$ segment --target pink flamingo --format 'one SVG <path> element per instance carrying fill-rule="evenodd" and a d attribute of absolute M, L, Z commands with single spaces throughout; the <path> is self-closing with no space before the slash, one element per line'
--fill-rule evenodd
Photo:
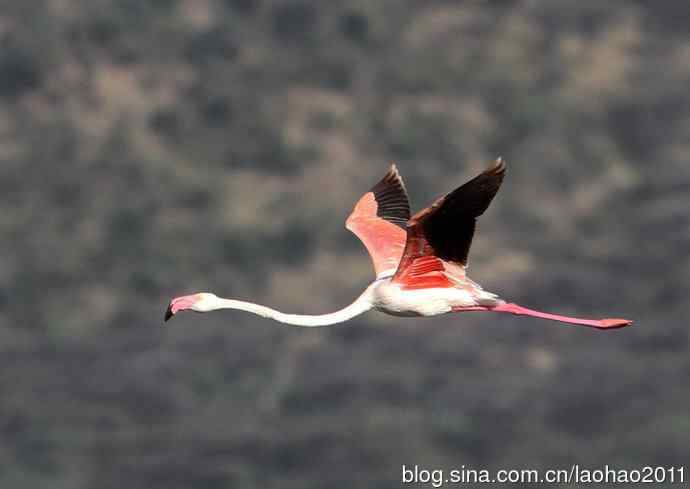
<path fill-rule="evenodd" d="M 372 309 L 396 316 L 432 316 L 452 312 L 478 311 L 512 313 L 601 329 L 621 328 L 633 322 L 625 319 L 581 319 L 532 310 L 504 300 L 497 295 L 486 291 L 466 275 L 467 259 L 478 216 L 483 214 L 496 194 L 505 175 L 506 166 L 503 158 L 498 158 L 490 168 L 411 217 L 407 193 L 402 179 L 394 164 L 376 185 L 359 200 L 346 222 L 346 227 L 359 237 L 370 254 L 377 277 L 353 303 L 336 312 L 320 315 L 306 315 L 288 314 L 258 304 L 219 297 L 211 293 L 197 293 L 172 299 L 165 314 L 166 321 L 182 310 L 205 312 L 221 309 L 239 309 L 284 323 L 301 326 L 323 326 L 343 322 Z"/>

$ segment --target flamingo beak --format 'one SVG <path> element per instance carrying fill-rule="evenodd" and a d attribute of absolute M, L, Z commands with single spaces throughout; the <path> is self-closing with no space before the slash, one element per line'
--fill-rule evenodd
<path fill-rule="evenodd" d="M 169 304 L 166 310 L 164 318 L 164 322 L 166 322 L 171 318 L 172 318 L 174 314 L 172 311 L 172 304 L 173 303 Z"/>
<path fill-rule="evenodd" d="M 199 298 L 197 294 L 192 294 L 194 295 L 183 296 L 172 299 L 166 310 L 164 317 L 164 322 L 166 322 L 176 314 L 181 311 L 189 309 L 197 302 Z"/>

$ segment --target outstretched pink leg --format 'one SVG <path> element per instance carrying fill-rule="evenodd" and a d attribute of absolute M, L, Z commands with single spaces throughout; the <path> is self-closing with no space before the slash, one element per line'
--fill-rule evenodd
<path fill-rule="evenodd" d="M 621 328 L 632 324 L 632 321 L 624 319 L 585 319 L 553 314 L 529 309 L 513 303 L 505 303 L 493 307 L 475 306 L 454 308 L 453 310 L 457 312 L 468 311 L 484 311 L 509 313 L 517 315 L 525 315 L 544 319 L 557 321 L 566 323 L 575 324 L 601 329 L 610 329 Z"/>

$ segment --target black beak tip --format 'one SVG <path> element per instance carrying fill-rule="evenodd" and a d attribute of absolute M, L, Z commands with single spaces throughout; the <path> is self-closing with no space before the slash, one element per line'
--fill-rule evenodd
<path fill-rule="evenodd" d="M 169 305 L 165 313 L 164 320 L 164 322 L 167 322 L 172 316 L 173 318 L 173 313 L 171 307 L 171 305 Z"/>

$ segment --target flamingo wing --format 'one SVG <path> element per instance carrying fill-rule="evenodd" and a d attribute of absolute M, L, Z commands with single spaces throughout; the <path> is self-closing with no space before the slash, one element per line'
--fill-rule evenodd
<path fill-rule="evenodd" d="M 433 204 L 417 213 L 408 221 L 406 246 L 398 268 L 392 281 L 398 283 L 404 288 L 409 289 L 436 287 L 451 287 L 465 280 L 465 271 L 469 251 L 476 226 L 476 219 L 485 212 L 500 187 L 505 174 L 506 166 L 503 158 L 498 158 L 491 167 L 455 190 L 436 200 Z"/>
<path fill-rule="evenodd" d="M 346 222 L 346 228 L 353 232 L 363 243 L 370 254 L 377 277 L 391 274 L 397 269 L 404 251 L 407 235 L 405 229 L 406 224 L 410 217 L 410 209 L 408 196 L 402 179 L 394 163 L 381 180 L 360 198 Z"/>

